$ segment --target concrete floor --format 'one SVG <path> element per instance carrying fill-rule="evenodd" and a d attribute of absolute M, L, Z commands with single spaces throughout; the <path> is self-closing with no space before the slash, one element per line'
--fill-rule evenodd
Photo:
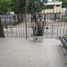
<path fill-rule="evenodd" d="M 16 38 L 10 39 L 6 38 L 8 39 L 0 39 L 0 67 L 67 67 L 66 62 L 67 64 L 67 58 L 65 55 L 64 57 L 63 50 L 62 51 L 61 47 L 59 47 L 60 41 L 56 39 L 45 39 L 44 37 L 43 42 L 35 42 L 31 40 L 22 39 L 21 37 L 21 39 L 17 38 L 16 40 Z"/>

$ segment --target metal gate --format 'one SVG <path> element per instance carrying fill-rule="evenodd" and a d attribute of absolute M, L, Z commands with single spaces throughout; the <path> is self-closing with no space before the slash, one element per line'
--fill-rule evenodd
<path fill-rule="evenodd" d="M 18 15 L 1 15 L 1 22 L 3 26 L 4 32 L 6 38 L 27 38 L 32 36 L 32 27 L 31 23 L 32 25 L 31 20 L 31 15 L 30 14 L 28 15 L 16 14 Z"/>
<path fill-rule="evenodd" d="M 23 14 L 19 14 L 17 15 L 1 15 L 1 22 L 3 26 L 4 32 L 6 38 L 29 38 L 33 37 L 33 28 L 35 25 L 34 19 L 33 19 L 31 14 L 21 15 Z M 37 16 L 37 20 L 39 21 L 39 19 L 41 23 L 44 22 L 44 33 L 43 37 L 48 38 L 58 38 L 59 36 L 63 36 L 67 35 L 67 15 L 62 15 L 61 18 L 56 17 L 54 13 L 50 13 L 52 14 L 41 14 L 40 20 Z M 57 14 L 60 15 L 62 14 Z"/>
<path fill-rule="evenodd" d="M 44 37 L 49 38 L 58 38 L 59 36 L 63 37 L 61 36 L 66 36 L 67 34 L 67 15 L 63 13 L 64 14 L 60 13 L 50 13 L 46 14 L 47 17 L 45 23 L 46 21 L 46 23 L 44 31 Z"/>

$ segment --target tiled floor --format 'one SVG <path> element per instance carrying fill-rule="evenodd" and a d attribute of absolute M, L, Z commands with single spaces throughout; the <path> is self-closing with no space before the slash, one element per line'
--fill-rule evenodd
<path fill-rule="evenodd" d="M 67 57 L 64 56 L 63 51 L 61 48 L 60 46 L 59 48 L 60 41 L 56 39 L 43 39 L 43 42 L 35 42 L 31 40 L 21 39 L 23 38 L 19 39 L 20 38 L 16 39 L 14 38 L 12 39 L 0 39 L 0 67 L 67 67 L 66 63 L 67 59 Z"/>

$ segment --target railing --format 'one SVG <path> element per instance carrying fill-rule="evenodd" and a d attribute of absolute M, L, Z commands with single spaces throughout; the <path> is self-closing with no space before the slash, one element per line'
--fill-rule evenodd
<path fill-rule="evenodd" d="M 32 14 L 28 14 L 24 15 L 22 14 L 18 14 L 16 15 L 0 15 L 1 19 L 1 22 L 3 26 L 4 32 L 6 38 L 17 38 L 15 37 L 20 38 L 24 38 L 22 37 L 26 38 L 29 38 L 33 36 L 33 30 L 36 25 L 37 28 L 36 23 L 34 19 Z M 44 35 L 43 36 L 48 38 L 48 37 L 52 38 L 55 37 L 56 38 L 57 37 L 66 35 L 67 31 L 67 15 L 59 13 L 55 14 L 57 13 L 50 13 L 46 14 L 37 14 L 36 17 L 37 22 L 41 23 L 41 26 L 43 22 L 44 23 L 43 28 L 44 26 L 44 32 L 43 33 Z"/>

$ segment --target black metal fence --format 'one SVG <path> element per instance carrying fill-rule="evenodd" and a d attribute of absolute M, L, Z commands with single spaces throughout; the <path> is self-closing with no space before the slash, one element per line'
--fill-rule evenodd
<path fill-rule="evenodd" d="M 26 38 L 30 38 L 33 37 L 33 33 L 35 33 L 33 31 L 35 30 L 33 30 L 36 25 L 35 21 L 32 14 L 25 14 L 27 15 L 19 14 L 15 15 L 17 14 L 13 15 L 0 15 L 1 21 L 1 23 L 3 26 L 4 33 L 6 38 L 17 38 L 15 37 L 20 38 L 24 38 L 22 37 Z M 65 36 L 67 33 L 67 15 L 66 14 L 56 13 L 58 14 L 54 13 L 50 13 L 46 14 L 37 14 L 36 17 L 37 22 L 39 22 L 43 27 L 44 28 L 43 33 L 44 35 L 43 36 L 47 38 L 55 38 L 61 36 Z M 43 25 L 41 24 L 44 23 Z"/>

